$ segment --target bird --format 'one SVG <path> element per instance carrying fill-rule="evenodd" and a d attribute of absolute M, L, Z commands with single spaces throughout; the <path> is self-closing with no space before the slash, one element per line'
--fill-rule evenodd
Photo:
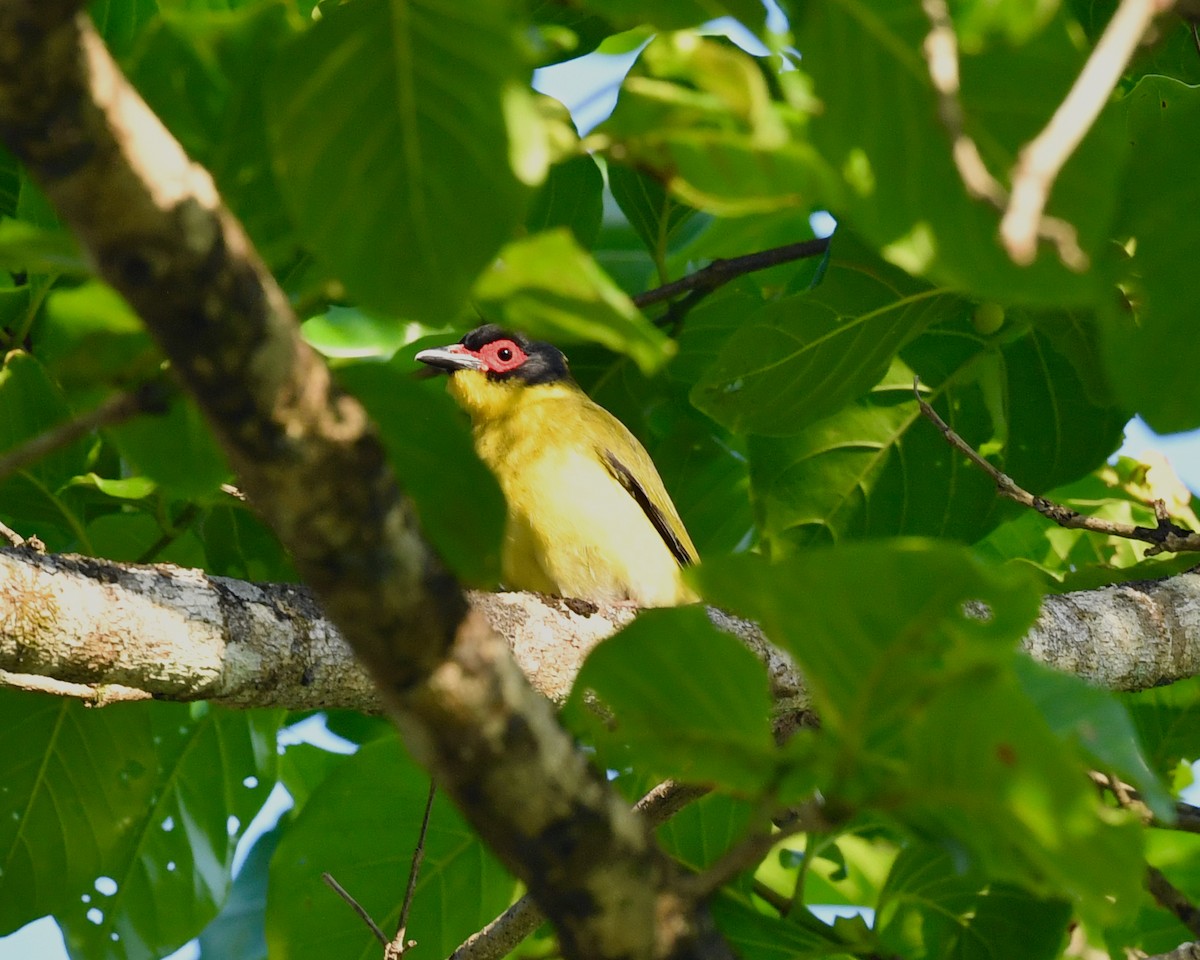
<path fill-rule="evenodd" d="M 507 587 L 594 603 L 625 603 L 641 607 L 676 606 L 700 599 L 683 581 L 681 569 L 699 561 L 696 549 L 646 449 L 616 417 L 590 399 L 571 376 L 566 357 L 557 347 L 487 323 L 469 332 L 457 343 L 419 351 L 414 359 L 449 374 L 448 392 L 470 416 L 475 451 L 497 479 L 508 506 L 501 555 L 502 579 Z"/>

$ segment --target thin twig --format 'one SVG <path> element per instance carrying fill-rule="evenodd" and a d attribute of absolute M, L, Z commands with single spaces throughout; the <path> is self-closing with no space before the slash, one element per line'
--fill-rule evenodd
<path fill-rule="evenodd" d="M 1069 508 L 1028 492 L 1007 475 L 995 467 L 977 452 L 950 427 L 920 395 L 918 379 L 914 378 L 914 392 L 922 414 L 938 428 L 947 441 L 992 478 L 1001 496 L 1035 510 L 1062 527 L 1145 542 L 1150 545 L 1145 556 L 1152 556 L 1164 552 L 1200 551 L 1200 534 L 1179 526 L 1168 519 L 1164 506 L 1155 503 L 1154 507 L 1158 523 L 1156 527 L 1146 527 L 1082 515 Z"/>
<path fill-rule="evenodd" d="M 1186 942 L 1181 944 L 1173 950 L 1168 953 L 1150 956 L 1145 960 L 1200 960 L 1200 943 L 1194 942 Z"/>
<path fill-rule="evenodd" d="M 824 255 L 829 246 L 829 238 L 817 238 L 785 245 L 737 257 L 715 260 L 706 267 L 682 278 L 644 292 L 634 297 L 633 301 L 639 308 L 672 299 L 682 294 L 700 290 L 711 292 L 734 279 L 743 275 L 797 260 Z"/>
<path fill-rule="evenodd" d="M 323 872 L 321 876 L 323 881 L 354 910 L 363 922 L 372 932 L 381 945 L 386 949 L 390 946 L 390 942 L 371 917 L 369 913 L 328 872 Z"/>
<path fill-rule="evenodd" d="M 131 391 L 122 392 L 111 396 L 90 412 L 50 428 L 0 457 L 0 480 L 102 427 L 109 426 L 125 421 L 141 413 L 163 408 L 169 388 L 165 380 L 153 380 Z"/>
<path fill-rule="evenodd" d="M 1173 0 L 1122 0 L 1071 89 L 1044 129 L 1020 151 L 1012 176 L 1012 192 L 1000 226 L 1001 239 L 1014 262 L 1024 265 L 1031 264 L 1036 254 L 1037 237 L 1045 230 L 1044 209 L 1057 176 L 1089 130 L 1110 96 L 1130 59 L 1155 18 L 1174 6 Z M 1079 250 L 1083 265 L 1066 263 L 1074 269 L 1086 269 L 1086 257 Z"/>
<path fill-rule="evenodd" d="M 152 699 L 153 695 L 147 691 L 116 684 L 87 684 L 64 681 L 37 675 L 23 674 L 0 670 L 0 687 L 81 700 L 87 707 L 101 707 L 120 702 L 132 702 Z"/>
<path fill-rule="evenodd" d="M 1177 919 L 1195 935 L 1200 936 L 1200 910 L 1154 866 L 1148 866 L 1146 877 L 1146 887 L 1159 905 L 1175 915 Z"/>
<path fill-rule="evenodd" d="M 1135 788 L 1113 776 L 1097 771 L 1091 771 L 1089 775 L 1095 784 L 1103 790 L 1111 793 L 1121 806 L 1136 813 L 1145 825 L 1161 829 L 1176 830 L 1182 832 L 1200 833 L 1200 807 L 1181 801 L 1175 801 L 1175 822 L 1165 822 L 1157 818 L 1145 803 L 1141 794 Z"/>
<path fill-rule="evenodd" d="M 9 527 L 0 520 L 0 536 L 9 542 L 11 546 L 19 548 L 25 546 L 27 542 L 25 538 Z"/>
<path fill-rule="evenodd" d="M 930 77 L 938 99 L 938 113 L 940 121 L 950 136 L 952 159 L 969 195 L 985 201 L 1002 214 L 1009 208 L 1010 195 L 989 170 L 974 140 L 966 133 L 961 98 L 957 39 L 946 0 L 922 0 L 922 6 L 931 28 L 923 47 Z M 1060 258 L 1069 268 L 1082 272 L 1088 265 L 1088 258 L 1079 246 L 1075 229 L 1070 223 L 1057 217 L 1039 216 L 1034 223 L 1034 238 L 1045 239 L 1055 244 Z"/>
<path fill-rule="evenodd" d="M 526 895 L 519 899 L 503 913 L 466 939 L 450 956 L 449 960 L 495 960 L 508 954 L 544 921 L 544 915 L 530 896 Z M 651 827 L 662 824 L 685 806 L 708 793 L 710 788 L 667 780 L 653 788 L 633 806 Z"/>
<path fill-rule="evenodd" d="M 385 949 L 385 960 L 399 960 L 407 950 L 417 945 L 416 940 L 406 940 L 408 920 L 424 855 L 425 844 L 432 808 L 436 794 L 436 783 L 431 779 L 422 821 L 413 854 L 408 880 L 395 935 Z"/>

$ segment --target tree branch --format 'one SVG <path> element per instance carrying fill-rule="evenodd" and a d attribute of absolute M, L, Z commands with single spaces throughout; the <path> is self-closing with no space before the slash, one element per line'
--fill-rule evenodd
<path fill-rule="evenodd" d="M 639 308 L 675 298 L 681 294 L 700 291 L 711 292 L 740 276 L 789 262 L 824 255 L 829 246 L 829 238 L 815 238 L 732 258 L 715 260 L 707 266 L 680 279 L 649 290 L 633 297 L 633 301 Z"/>
<path fill-rule="evenodd" d="M 1082 515 L 1074 510 L 1027 491 L 1006 474 L 996 468 L 954 431 L 920 395 L 919 382 L 914 379 L 914 391 L 921 413 L 937 427 L 949 444 L 958 450 L 992 478 L 1000 495 L 1021 505 L 1033 509 L 1065 529 L 1076 529 L 1148 543 L 1147 557 L 1163 552 L 1184 552 L 1200 550 L 1200 534 L 1179 526 L 1170 520 L 1162 501 L 1154 501 L 1154 507 L 1158 524 L 1154 528 Z"/>
<path fill-rule="evenodd" d="M 1156 17 L 1174 6 L 1174 0 L 1122 0 L 1068 94 L 1045 128 L 1021 150 L 1012 175 L 1012 192 L 1000 226 L 1001 238 L 1012 259 L 1023 266 L 1032 263 L 1036 255 L 1036 241 L 1045 224 L 1044 209 L 1057 176 L 1093 124 L 1111 94 L 1138 45 Z"/>
<path fill-rule="evenodd" d="M 700 908 L 675 890 L 675 868 L 655 847 L 640 823 L 560 728 L 549 704 L 529 687 L 503 639 L 494 635 L 420 536 L 413 506 L 399 494 L 380 443 L 360 404 L 337 391 L 321 358 L 304 343 L 286 298 L 219 197 L 209 174 L 191 161 L 124 78 L 76 0 L 5 0 L 0 3 L 0 138 L 28 168 L 101 274 L 139 313 L 184 387 L 205 413 L 245 492 L 291 553 L 297 569 L 366 667 L 408 745 L 505 864 L 524 881 L 555 924 L 569 958 L 728 956 L 730 952 Z"/>
<path fill-rule="evenodd" d="M 44 555 L 30 549 L 0 549 L 0 671 L 75 685 L 55 692 L 96 701 L 99 688 L 127 687 L 157 699 L 181 701 L 208 700 L 232 707 L 346 708 L 379 713 L 384 703 L 335 627 L 306 587 L 288 584 L 254 584 L 167 565 L 146 567 L 70 555 Z M 1127 583 L 1101 589 L 1045 597 L 1039 619 L 1024 640 L 1024 649 L 1041 662 L 1110 689 L 1139 690 L 1200 674 L 1200 574 L 1186 573 L 1160 581 Z M 564 701 L 589 650 L 633 618 L 634 610 L 616 604 L 583 616 L 556 599 L 522 593 L 472 593 L 471 606 L 505 640 L 536 689 L 555 702 Z M 769 643 L 756 626 L 710 608 L 709 616 L 718 627 L 738 637 L 766 665 L 777 710 L 777 734 L 782 737 L 811 714 L 811 704 L 804 680 L 788 656 Z"/>
<path fill-rule="evenodd" d="M 987 203 L 1002 214 L 1009 207 L 1010 194 L 988 169 L 974 140 L 966 133 L 961 98 L 957 37 L 946 0 L 922 0 L 922 6 L 931 28 L 923 46 L 929 72 L 938 100 L 939 119 L 951 138 L 951 155 L 968 194 Z M 1074 226 L 1061 218 L 1040 215 L 1034 222 L 1034 240 L 1041 238 L 1054 243 L 1061 261 L 1070 268 L 1081 272 L 1088 267 L 1088 257 L 1079 246 Z"/>

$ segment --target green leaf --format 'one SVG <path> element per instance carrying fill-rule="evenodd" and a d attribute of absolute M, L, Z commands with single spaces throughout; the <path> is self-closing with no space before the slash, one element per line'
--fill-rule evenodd
<path fill-rule="evenodd" d="M 1113 306 L 1106 328 L 1105 353 L 1106 369 L 1122 399 L 1137 410 L 1157 433 L 1168 433 L 1200 426 L 1200 390 L 1188 371 L 1200 358 L 1193 330 L 1193 306 L 1200 295 L 1200 279 L 1187 252 L 1200 242 L 1200 225 L 1182 213 L 1200 204 L 1200 186 L 1188 161 L 1200 148 L 1200 87 L 1190 87 L 1163 76 L 1144 78 L 1123 103 L 1131 154 L 1121 193 L 1123 203 L 1118 225 L 1122 235 L 1132 235 L 1135 242 L 1133 257 L 1125 266 L 1126 284 L 1137 306 L 1132 311 Z"/>
<path fill-rule="evenodd" d="M 480 277 L 473 293 L 487 316 L 505 326 L 561 344 L 581 340 L 595 341 L 613 351 L 627 354 L 648 374 L 661 367 L 673 350 L 673 343 L 645 319 L 630 300 L 597 265 L 595 261 L 576 244 L 569 231 L 561 228 L 513 242 L 505 248 L 496 264 Z"/>
<path fill-rule="evenodd" d="M 233 883 L 229 896 L 219 914 L 207 926 L 199 938 L 200 960 L 267 960 L 267 947 L 264 930 L 269 863 L 282 835 L 283 826 L 277 825 L 257 838 Z"/>
<path fill-rule="evenodd" d="M 689 782 L 711 782 L 731 790 L 755 793 L 765 790 L 774 780 L 779 760 L 770 725 L 771 700 L 766 669 L 737 639 L 714 628 L 702 607 L 692 607 L 644 611 L 637 620 L 591 651 L 576 679 L 567 710 L 576 725 L 594 730 L 598 737 L 628 744 L 634 758 L 653 767 L 656 773 Z M 593 696 L 611 718 L 601 721 L 589 704 Z"/>
<path fill-rule="evenodd" d="M 193 401 L 178 395 L 169 399 L 166 413 L 145 415 L 109 428 L 107 432 L 125 458 L 142 474 L 178 496 L 189 499 L 214 495 L 221 484 L 231 479 L 232 473 L 206 422 Z"/>
<path fill-rule="evenodd" d="M 821 186 L 832 177 L 803 133 L 804 116 L 790 104 L 774 99 L 765 74 L 753 58 L 736 46 L 686 33 L 658 35 L 646 48 L 624 81 L 616 109 L 597 132 L 613 160 L 647 169 L 686 205 L 729 217 L 764 213 L 784 207 L 810 207 Z"/>
<path fill-rule="evenodd" d="M 525 221 L 526 229 L 533 234 L 561 227 L 569 228 L 577 243 L 585 249 L 593 246 L 599 231 L 603 212 L 602 199 L 604 178 L 594 159 L 587 154 L 573 157 L 551 167 L 546 179 L 533 198 Z"/>
<path fill-rule="evenodd" d="M 311 246 L 364 305 L 436 322 L 459 309 L 476 274 L 486 265 L 520 219 L 526 191 L 512 171 L 505 118 L 521 95 L 515 88 L 519 67 L 508 6 L 500 0 L 484 0 L 467 10 L 441 0 L 364 0 L 330 8 L 313 28 L 288 45 L 276 60 L 268 90 L 268 109 L 281 188 Z"/>
<path fill-rule="evenodd" d="M 5 356 L 0 371 L 0 455 L 17 449 L 24 443 L 69 419 L 72 414 L 61 391 L 43 366 L 33 357 L 21 351 L 12 351 Z M 79 530 L 79 522 L 70 505 L 58 495 L 69 480 L 86 469 L 87 441 L 82 437 L 42 457 L 35 462 L 0 481 L 0 512 L 18 521 L 46 521 Z"/>
<path fill-rule="evenodd" d="M 216 9 L 168 8 L 145 29 L 130 58 L 129 75 L 151 106 L 192 157 L 212 173 L 222 197 L 245 226 L 261 255 L 275 268 L 285 264 L 299 244 L 272 168 L 268 113 L 263 105 L 268 66 L 296 31 L 295 4 L 286 0 L 256 0 L 250 3 L 221 3 Z"/>
<path fill-rule="evenodd" d="M 395 738 L 371 742 L 349 758 L 317 788 L 282 840 L 273 859 L 268 890 L 267 936 L 272 956 L 287 960 L 376 956 L 380 947 L 359 919 L 320 879 L 326 871 L 351 893 L 383 929 L 394 931 L 430 781 L 404 753 Z M 407 931 L 427 956 L 448 956 L 458 944 L 510 904 L 515 885 L 439 791 L 434 804 L 425 846 L 425 855 L 412 904 Z"/>
<path fill-rule="evenodd" d="M 751 802 L 715 793 L 711 793 L 687 805 L 658 828 L 656 834 L 664 849 L 673 857 L 692 870 L 699 872 L 711 866 L 725 853 L 746 837 L 756 811 Z"/>
<path fill-rule="evenodd" d="M 1114 693 L 1096 687 L 1081 678 L 1049 668 L 1022 656 L 1015 661 L 1017 676 L 1023 689 L 1057 735 L 1082 747 L 1096 769 L 1115 774 L 1138 789 L 1144 801 L 1156 816 L 1168 823 L 1174 816 L 1174 800 L 1142 756 L 1136 729 L 1128 711 Z"/>
<path fill-rule="evenodd" d="M 0 934 L 6 934 L 36 918 L 55 911 L 77 908 L 81 893 L 89 892 L 96 877 L 105 873 L 114 854 L 125 846 L 128 824 L 143 816 L 157 785 L 153 744 L 144 708 L 89 711 L 75 701 L 6 690 L 0 691 L 0 848 Z M 89 784 L 86 793 L 77 790 L 80 782 Z"/>
<path fill-rule="evenodd" d="M 91 272 L 79 252 L 78 245 L 70 233 L 64 230 L 42 227 L 19 220 L 0 219 L 0 268 L 12 272 L 24 272 L 70 274 L 85 276 Z"/>
<path fill-rule="evenodd" d="M 762 5 L 751 0 L 649 0 L 589 0 L 585 5 L 611 19 L 628 25 L 647 24 L 666 30 L 698 25 L 710 20 L 732 15 L 752 30 L 761 30 L 765 19 L 765 11 Z"/>
<path fill-rule="evenodd" d="M 1014 646 L 1037 616 L 1037 595 L 1025 574 L 1012 568 L 986 569 L 964 551 L 939 544 L 901 541 L 811 551 L 771 566 L 755 556 L 708 561 L 691 573 L 707 600 L 759 622 L 769 637 L 797 657 L 822 720 L 822 739 L 812 756 L 828 768 L 821 791 L 832 808 L 880 805 L 912 832 L 960 851 L 991 878 L 1017 883 L 1041 897 L 1078 898 L 1085 914 L 1098 920 L 1128 911 L 1138 895 L 1141 852 L 1137 825 L 1127 818 L 1109 824 L 1087 782 L 1084 761 L 1057 737 L 1021 689 L 1012 667 Z"/>
<path fill-rule="evenodd" d="M 875 927 L 883 944 L 896 955 L 912 958 L 954 957 L 963 960 L 993 960 L 997 957 L 1018 956 L 1032 960 L 1050 960 L 1058 956 L 1066 936 L 1072 907 L 1066 901 L 1040 899 L 1011 884 L 991 884 L 979 870 L 966 869 L 946 851 L 915 843 L 902 852 L 896 861 L 881 894 Z"/>
<path fill-rule="evenodd" d="M 217 913 L 229 890 L 233 855 L 239 838 L 275 784 L 275 736 L 283 711 L 238 711 L 200 705 L 138 704 L 156 756 L 155 793 L 126 829 L 122 850 L 104 864 L 101 872 L 116 884 L 91 899 L 91 907 L 102 915 L 98 922 L 85 903 L 55 912 L 73 953 L 114 960 L 160 957 L 195 937 Z"/>
<path fill-rule="evenodd" d="M 696 215 L 697 211 L 673 198 L 655 178 L 640 170 L 610 161 L 607 167 L 609 184 L 612 195 L 656 262 L 661 262 L 677 243 L 683 230 Z"/>
<path fill-rule="evenodd" d="M 757 911 L 744 898 L 722 890 L 713 900 L 710 909 L 718 929 L 740 955 L 758 960 L 807 960 L 811 958 L 848 955 L 853 947 L 835 934 L 834 930 L 809 915 L 801 919 L 771 917 Z"/>
<path fill-rule="evenodd" d="M 1036 619 L 1039 598 L 1027 576 L 1020 571 L 986 569 L 963 549 L 921 541 L 846 544 L 837 550 L 811 550 L 774 565 L 754 556 L 715 558 L 690 572 L 707 600 L 759 623 L 774 642 L 788 648 L 801 662 L 824 729 L 852 731 L 860 742 L 867 732 L 894 733 L 906 710 L 924 696 L 918 683 L 925 672 L 937 672 L 939 685 L 982 668 L 1007 663 L 1018 639 Z M 985 620 L 965 615 L 962 605 L 970 601 L 985 603 L 994 614 Z M 878 713 L 868 717 L 861 715 L 865 697 L 875 702 Z"/>
<path fill-rule="evenodd" d="M 1181 760 L 1189 763 L 1200 758 L 1200 678 L 1190 678 L 1166 686 L 1124 695 L 1123 699 L 1129 710 L 1150 763 L 1160 774 L 1171 774 Z"/>
<path fill-rule="evenodd" d="M 88 6 L 89 13 L 99 32 L 113 56 L 122 62 L 133 48 L 144 26 L 158 14 L 159 6 L 156 0 L 92 0 Z"/>
<path fill-rule="evenodd" d="M 922 46 L 930 26 L 919 4 L 897 4 L 887 0 L 839 1 L 828 4 L 786 3 L 803 61 L 824 109 L 811 123 L 811 141 L 841 180 L 828 199 L 830 210 L 880 248 L 887 258 L 910 272 L 988 300 L 1077 306 L 1102 301 L 1106 287 L 1098 272 L 1077 273 L 1067 269 L 1047 246 L 1030 267 L 1015 266 L 997 240 L 999 213 L 968 195 L 952 160 L 949 135 L 942 125 Z M 960 58 L 966 123 L 994 174 L 1002 179 L 1015 163 L 1017 152 L 1053 114 L 1080 70 L 1084 56 L 1071 39 L 1069 26 L 1060 18 L 1020 48 L 1004 45 Z M 1047 210 L 1076 226 L 1082 248 L 1094 258 L 1107 242 L 1120 168 L 1121 136 L 1111 110 L 1099 119 L 1057 179 Z"/>
<path fill-rule="evenodd" d="M 303 322 L 301 329 L 306 341 L 327 357 L 365 359 L 390 359 L 409 339 L 407 330 L 392 319 L 373 316 L 355 307 L 331 306 L 328 310 Z"/>
<path fill-rule="evenodd" d="M 868 396 L 787 438 L 751 437 L 749 445 L 752 486 L 760 529 L 774 554 L 782 555 L 805 544 L 887 535 L 937 535 L 973 542 L 1019 511 L 997 496 L 991 479 L 954 450 L 921 414 L 912 393 L 913 375 L 919 375 L 927 399 L 958 434 L 990 457 L 1022 486 L 1040 495 L 1099 466 L 1118 444 L 1128 415 L 1102 396 L 1094 396 L 1093 326 L 1087 318 L 1062 315 L 1034 317 L 1012 310 L 999 337 L 981 337 L 965 317 L 930 330 L 904 347 L 886 377 Z M 1048 522 L 1036 517 L 1017 520 L 1044 532 Z"/>
<path fill-rule="evenodd" d="M 158 486 L 148 477 L 133 477 L 117 479 L 104 478 L 94 473 L 72 478 L 70 485 L 94 488 L 109 497 L 121 500 L 141 500 L 153 494 Z"/>
<path fill-rule="evenodd" d="M 417 505 L 422 528 L 445 561 L 467 582 L 490 587 L 499 580 L 499 556 L 506 512 L 503 496 L 495 479 L 475 453 L 465 418 L 438 384 L 418 383 L 411 377 L 416 366 L 411 357 L 417 345 L 387 364 L 367 362 L 340 367 L 337 378 L 361 400 L 379 429 L 400 484 Z"/>
<path fill-rule="evenodd" d="M 73 288 L 53 290 L 46 299 L 45 306 L 33 332 L 36 354 L 64 384 L 76 384 L 93 387 L 107 383 L 125 385 L 159 373 L 161 357 L 137 316 L 122 297 L 106 284 L 98 281 L 90 281 Z"/>
<path fill-rule="evenodd" d="M 323 749 L 310 743 L 302 742 L 288 745 L 280 760 L 280 779 L 292 798 L 294 814 L 298 814 L 304 807 L 308 800 L 324 781 L 346 761 L 348 755 Z"/>
<path fill-rule="evenodd" d="M 833 413 L 880 381 L 897 349 L 928 326 L 960 316 L 969 309 L 964 301 L 941 290 L 922 287 L 870 271 L 851 259 L 843 261 L 834 256 L 822 283 L 811 292 L 769 302 L 748 316 L 736 317 L 736 330 L 720 350 L 719 357 L 692 391 L 693 403 L 733 431 L 779 436 L 791 434 Z"/>

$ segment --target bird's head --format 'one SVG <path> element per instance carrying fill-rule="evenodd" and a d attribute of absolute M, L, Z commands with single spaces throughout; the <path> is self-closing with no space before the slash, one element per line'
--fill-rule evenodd
<path fill-rule="evenodd" d="M 486 324 L 467 333 L 458 343 L 419 351 L 415 359 L 450 375 L 450 393 L 474 418 L 499 416 L 504 408 L 516 402 L 524 389 L 533 386 L 572 383 L 565 355 L 551 344 L 506 331 L 494 324 Z"/>

